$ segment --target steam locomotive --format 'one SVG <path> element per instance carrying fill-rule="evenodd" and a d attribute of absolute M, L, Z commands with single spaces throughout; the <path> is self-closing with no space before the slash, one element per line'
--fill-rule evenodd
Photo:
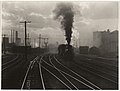
<path fill-rule="evenodd" d="M 58 55 L 61 59 L 66 60 L 70 60 L 68 61 L 73 60 L 74 56 L 74 50 L 72 46 L 73 45 L 64 44 L 62 44 L 58 46 Z"/>

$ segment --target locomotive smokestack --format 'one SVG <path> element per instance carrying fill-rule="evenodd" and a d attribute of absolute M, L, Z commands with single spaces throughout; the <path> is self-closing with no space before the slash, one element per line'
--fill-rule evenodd
<path fill-rule="evenodd" d="M 68 44 L 69 45 L 70 45 L 72 34 L 72 30 L 73 24 L 74 20 L 73 22 L 74 16 L 73 5 L 70 3 L 59 3 L 56 8 L 53 12 L 55 13 L 55 19 L 60 19 L 62 27 L 65 31 L 66 40 Z"/>

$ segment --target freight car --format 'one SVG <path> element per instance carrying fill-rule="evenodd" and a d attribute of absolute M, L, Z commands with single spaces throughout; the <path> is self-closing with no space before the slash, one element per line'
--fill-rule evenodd
<path fill-rule="evenodd" d="M 74 56 L 74 50 L 72 46 L 73 45 L 66 45 L 68 44 L 64 45 L 66 44 L 62 44 L 58 46 L 58 54 L 61 59 L 66 60 L 70 60 L 68 61 L 73 60 Z"/>
<path fill-rule="evenodd" d="M 79 53 L 82 54 L 88 54 L 89 48 L 89 46 L 80 46 L 79 49 Z"/>

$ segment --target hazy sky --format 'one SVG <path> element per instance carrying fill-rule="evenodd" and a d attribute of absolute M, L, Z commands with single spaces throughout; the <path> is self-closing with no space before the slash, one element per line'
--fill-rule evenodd
<path fill-rule="evenodd" d="M 2 3 L 2 27 L 3 33 L 10 35 L 10 30 L 13 29 L 19 31 L 19 37 L 24 38 L 24 25 L 19 23 L 20 21 L 27 20 L 31 21 L 31 23 L 27 25 L 27 29 L 29 33 L 31 38 L 38 38 L 38 34 L 42 34 L 43 37 L 49 37 L 49 42 L 54 44 L 58 41 L 60 43 L 65 43 L 64 32 L 61 28 L 60 22 L 56 20 L 53 19 L 54 15 L 52 11 L 55 9 L 57 3 L 61 3 L 59 2 L 52 2 L 54 1 L 43 2 L 37 1 L 39 2 L 31 1 L 24 2 L 26 1 L 7 2 L 7 1 Z M 80 45 L 87 45 L 92 46 L 92 32 L 94 31 L 105 30 L 109 28 L 112 31 L 118 29 L 118 2 L 70 2 L 73 3 L 74 8 L 77 13 L 75 14 L 74 21 L 73 36 L 80 39 Z"/>

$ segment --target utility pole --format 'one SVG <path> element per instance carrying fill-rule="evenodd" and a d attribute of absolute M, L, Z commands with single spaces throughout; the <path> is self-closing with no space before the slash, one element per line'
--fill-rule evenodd
<path fill-rule="evenodd" d="M 19 23 L 24 23 L 25 25 L 25 59 L 27 62 L 27 30 L 26 25 L 27 23 L 31 23 L 31 21 L 22 21 Z"/>

